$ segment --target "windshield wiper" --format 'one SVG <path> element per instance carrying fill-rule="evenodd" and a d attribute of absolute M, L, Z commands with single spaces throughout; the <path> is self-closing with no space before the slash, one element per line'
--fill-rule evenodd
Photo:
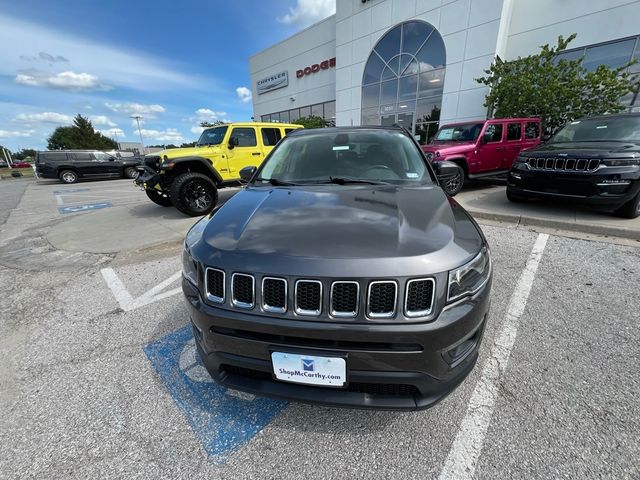
<path fill-rule="evenodd" d="M 271 178 L 267 179 L 265 178 L 259 177 L 253 180 L 256 181 L 260 181 L 269 183 L 274 186 L 290 186 L 299 185 L 299 184 L 291 182 L 283 181 L 275 178 Z"/>
<path fill-rule="evenodd" d="M 329 176 L 329 182 L 332 183 L 341 185 L 350 184 L 359 184 L 382 185 L 390 185 L 390 183 L 382 181 L 361 179 L 352 178 L 344 177 L 333 177 Z"/>

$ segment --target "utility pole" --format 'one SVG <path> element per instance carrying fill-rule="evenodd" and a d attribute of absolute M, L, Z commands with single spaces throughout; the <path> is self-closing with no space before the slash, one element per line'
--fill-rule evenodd
<path fill-rule="evenodd" d="M 115 137 L 115 140 L 117 144 L 117 149 L 120 150 L 119 142 L 117 132 L 114 128 L 113 132 Z"/>
<path fill-rule="evenodd" d="M 139 115 L 131 115 L 131 118 L 136 120 L 141 143 L 142 152 L 140 153 L 143 155 L 145 154 L 144 150 L 145 150 L 143 139 L 140 127 L 140 120 L 144 118 L 143 117 Z"/>

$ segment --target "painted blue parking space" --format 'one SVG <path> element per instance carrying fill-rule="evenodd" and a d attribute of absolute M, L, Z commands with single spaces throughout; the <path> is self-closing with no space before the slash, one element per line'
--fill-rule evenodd
<path fill-rule="evenodd" d="M 57 190 L 53 191 L 54 196 L 55 195 L 61 195 L 74 193 L 85 192 L 91 190 L 88 188 L 77 188 L 73 189 Z"/>
<path fill-rule="evenodd" d="M 76 205 L 64 207 L 59 207 L 58 209 L 61 214 L 77 213 L 80 212 L 113 207 L 110 202 L 98 202 L 96 203 L 84 204 L 80 205 Z"/>
<path fill-rule="evenodd" d="M 224 463 L 233 452 L 248 442 L 269 424 L 287 404 L 286 402 L 273 400 L 227 389 L 213 382 L 197 355 L 191 327 L 186 326 L 147 345 L 144 350 L 152 365 L 198 438 L 211 460 L 216 463 Z"/>

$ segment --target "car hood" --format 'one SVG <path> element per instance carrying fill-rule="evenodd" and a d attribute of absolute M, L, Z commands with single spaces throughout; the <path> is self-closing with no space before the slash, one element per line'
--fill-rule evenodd
<path fill-rule="evenodd" d="M 470 141 L 468 142 L 442 142 L 431 144 L 426 145 L 422 147 L 423 151 L 428 152 L 434 152 L 438 151 L 442 155 L 448 155 L 458 153 L 467 152 L 474 149 L 475 145 L 475 142 Z"/>
<path fill-rule="evenodd" d="M 434 270 L 442 271 L 452 264 L 459 265 L 477 253 L 482 247 L 483 239 L 475 224 L 458 204 L 444 194 L 440 187 L 398 188 L 394 186 L 333 186 L 278 188 L 252 187 L 240 191 L 212 216 L 205 229 L 200 243 L 207 245 L 205 257 L 213 258 L 221 256 L 222 252 L 239 255 L 246 264 L 259 257 L 269 257 L 275 265 L 281 257 L 304 259 L 360 259 L 366 264 L 375 264 L 371 260 L 391 259 L 395 260 L 410 259 L 415 263 L 415 256 L 434 257 L 422 261 L 441 265 Z M 392 263 L 390 268 L 397 268 L 399 263 Z"/>
<path fill-rule="evenodd" d="M 205 153 L 210 154 L 219 152 L 219 147 L 214 146 L 212 147 L 190 147 L 186 148 L 166 149 L 161 151 L 154 154 L 162 157 L 167 156 L 167 158 L 174 158 L 190 156 L 201 156 L 205 154 Z"/>
<path fill-rule="evenodd" d="M 547 143 L 522 152 L 523 156 L 529 156 L 556 155 L 560 153 L 570 156 L 579 156 L 589 158 L 616 157 L 614 158 L 640 156 L 640 145 L 634 143 L 620 142 L 559 142 L 555 143 Z"/>

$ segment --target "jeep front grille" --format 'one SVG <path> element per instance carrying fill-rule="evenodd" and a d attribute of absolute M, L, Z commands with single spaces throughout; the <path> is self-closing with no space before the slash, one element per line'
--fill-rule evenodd
<path fill-rule="evenodd" d="M 263 277 L 262 284 L 262 307 L 265 311 L 277 313 L 284 313 L 287 309 L 287 282 L 285 279 L 270 277 Z"/>
<path fill-rule="evenodd" d="M 359 286 L 358 282 L 352 281 L 337 281 L 332 284 L 330 301 L 331 307 L 331 315 L 335 317 L 353 317 L 357 316 L 359 299 Z"/>
<path fill-rule="evenodd" d="M 389 318 L 395 316 L 397 297 L 397 284 L 393 281 L 377 281 L 369 283 L 367 315 L 372 318 Z"/>
<path fill-rule="evenodd" d="M 529 158 L 527 161 L 529 168 L 537 170 L 573 171 L 594 171 L 600 166 L 600 159 L 584 159 L 562 158 L 554 158 Z"/>
<path fill-rule="evenodd" d="M 234 273 L 232 276 L 232 302 L 234 306 L 242 308 L 253 308 L 255 304 L 255 284 L 254 277 L 248 274 Z"/>
<path fill-rule="evenodd" d="M 322 308 L 322 282 L 315 280 L 298 280 L 295 285 L 295 312 L 300 315 L 307 315 L 316 316 L 320 315 Z"/>
<path fill-rule="evenodd" d="M 435 283 L 433 279 L 429 278 L 430 279 L 416 279 L 408 281 L 407 284 L 405 298 L 405 314 L 409 317 L 416 317 L 428 315 L 432 309 L 434 299 Z"/>
<path fill-rule="evenodd" d="M 206 293 L 207 299 L 216 303 L 223 303 L 225 300 L 225 273 L 221 270 L 213 268 L 206 268 Z"/>

